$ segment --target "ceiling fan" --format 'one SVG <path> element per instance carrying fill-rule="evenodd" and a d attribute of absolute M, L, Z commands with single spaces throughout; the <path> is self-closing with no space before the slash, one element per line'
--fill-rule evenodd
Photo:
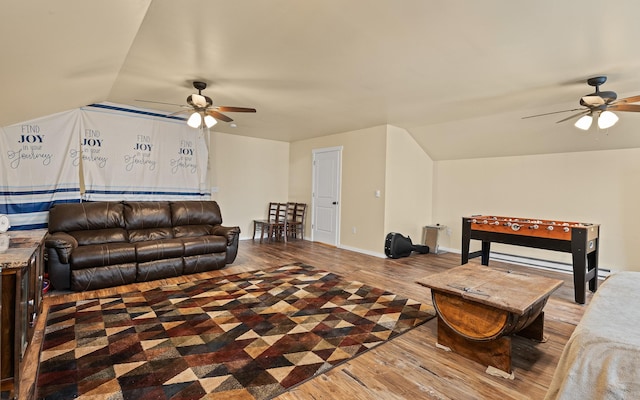
<path fill-rule="evenodd" d="M 225 122 L 231 122 L 234 120 L 221 112 L 250 112 L 255 113 L 256 109 L 252 108 L 225 106 L 214 106 L 211 98 L 202 94 L 202 90 L 206 89 L 207 83 L 199 81 L 193 81 L 193 87 L 199 92 L 188 96 L 186 101 L 188 105 L 181 105 L 154 101 L 138 100 L 137 101 L 160 104 L 167 104 L 186 108 L 186 110 L 175 112 L 171 116 L 182 114 L 191 114 L 187 121 L 188 125 L 194 128 L 199 128 L 203 126 L 210 128 L 216 124 L 218 119 Z"/>
<path fill-rule="evenodd" d="M 579 108 L 535 115 L 523 117 L 523 119 L 567 112 L 575 111 L 579 112 L 556 122 L 558 123 L 564 122 L 577 117 L 581 117 L 574 124 L 578 129 L 589 130 L 594 118 L 598 120 L 598 127 L 601 129 L 606 129 L 614 125 L 618 120 L 618 116 L 611 111 L 640 112 L 640 105 L 631 103 L 640 102 L 640 95 L 625 98 L 617 100 L 617 94 L 612 91 L 601 91 L 600 86 L 606 82 L 607 78 L 606 76 L 591 77 L 587 80 L 587 84 L 595 88 L 595 92 L 581 97 L 579 102 L 584 108 Z"/>

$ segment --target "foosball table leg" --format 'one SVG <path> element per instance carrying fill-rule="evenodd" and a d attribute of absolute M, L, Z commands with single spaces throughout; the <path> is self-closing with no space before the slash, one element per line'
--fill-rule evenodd
<path fill-rule="evenodd" d="M 490 245 L 492 243 L 488 241 L 482 241 L 482 250 L 481 264 L 487 266 L 489 265 Z"/>
<path fill-rule="evenodd" d="M 586 230 L 573 230 L 571 244 L 573 271 L 575 298 L 575 302 L 581 304 L 585 304 L 587 283 L 590 291 L 594 291 L 597 289 L 598 269 L 598 243 L 597 239 L 592 241 L 594 248 L 589 249 L 589 242 Z"/>

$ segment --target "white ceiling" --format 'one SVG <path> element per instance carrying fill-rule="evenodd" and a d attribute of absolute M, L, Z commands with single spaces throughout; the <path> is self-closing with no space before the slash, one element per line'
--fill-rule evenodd
<path fill-rule="evenodd" d="M 237 124 L 236 129 L 221 121 L 215 128 L 220 132 L 285 141 L 292 141 L 386 124 L 405 128 L 434 160 L 549 153 L 640 147 L 640 113 L 620 113 L 620 122 L 606 132 L 593 130 L 586 134 L 569 123 L 555 124 L 570 113 L 527 119 L 523 116 L 579 107 L 578 98 L 593 91 L 586 83 L 588 76 L 607 75 L 609 80 L 601 89 L 617 91 L 619 98 L 640 94 L 640 53 L 637 40 L 640 36 L 640 1 L 550 0 L 528 1 L 490 0 L 279 0 L 261 1 L 175 0 L 43 1 L 5 1 L 1 2 L 0 127 L 98 102 L 110 102 L 171 112 L 181 108 L 143 103 L 139 99 L 180 104 L 193 92 L 192 80 L 203 80 L 210 85 L 203 93 L 213 98 L 214 104 L 257 108 L 257 114 L 229 113 Z"/>

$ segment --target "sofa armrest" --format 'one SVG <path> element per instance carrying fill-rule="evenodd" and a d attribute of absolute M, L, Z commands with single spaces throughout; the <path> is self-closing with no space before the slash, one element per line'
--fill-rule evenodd
<path fill-rule="evenodd" d="M 71 275 L 69 262 L 71 254 L 74 249 L 78 247 L 78 241 L 72 236 L 63 232 L 56 232 L 56 233 L 46 235 L 44 243 L 47 251 L 47 267 L 51 283 L 54 288 L 58 290 L 66 290 L 70 288 L 70 279 Z"/>
<path fill-rule="evenodd" d="M 48 234 L 45 239 L 45 247 L 49 249 L 55 249 L 58 255 L 60 262 L 65 263 L 69 263 L 70 256 L 74 249 L 78 247 L 78 243 L 76 239 L 72 236 L 66 233 L 62 232 L 57 232 L 52 234 Z"/>
<path fill-rule="evenodd" d="M 211 234 L 219 236 L 223 236 L 226 237 L 228 245 L 232 245 L 237 237 L 238 237 L 240 233 L 240 229 L 238 226 L 232 227 L 228 227 L 217 225 L 212 227 Z"/>
<path fill-rule="evenodd" d="M 220 225 L 212 226 L 212 234 L 226 237 L 227 239 L 226 264 L 232 264 L 236 258 L 238 251 L 239 237 L 241 232 L 239 227 L 225 227 Z"/>

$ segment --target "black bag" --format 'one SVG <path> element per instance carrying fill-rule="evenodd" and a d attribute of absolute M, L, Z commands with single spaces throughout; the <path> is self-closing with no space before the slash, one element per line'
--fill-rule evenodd
<path fill-rule="evenodd" d="M 401 234 L 392 232 L 386 236 L 385 243 L 385 253 L 387 257 L 395 259 L 409 256 L 414 251 L 423 254 L 429 253 L 429 247 L 425 245 L 413 245 L 410 237 L 405 237 Z"/>

